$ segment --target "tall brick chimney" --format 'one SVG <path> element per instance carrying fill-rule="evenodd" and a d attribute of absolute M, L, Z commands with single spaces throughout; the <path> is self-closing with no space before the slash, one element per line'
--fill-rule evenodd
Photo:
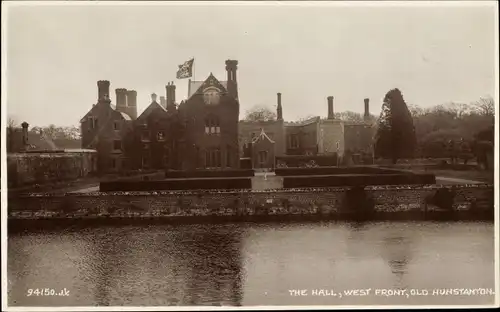
<path fill-rule="evenodd" d="M 109 81 L 105 80 L 101 80 L 97 82 L 98 88 L 98 102 L 105 101 L 110 101 L 109 97 L 110 83 Z"/>
<path fill-rule="evenodd" d="M 281 93 L 277 93 L 277 120 L 283 120 L 282 108 L 281 99 Z"/>
<path fill-rule="evenodd" d="M 228 91 L 229 95 L 235 98 L 236 99 L 238 98 L 237 83 L 237 71 L 238 61 L 236 60 L 226 60 L 225 65 L 226 63 L 227 79 L 227 83 Z"/>
<path fill-rule="evenodd" d="M 334 112 L 333 101 L 334 97 L 333 96 L 329 96 L 327 97 L 328 107 L 328 119 L 334 119 Z"/>
<path fill-rule="evenodd" d="M 28 130 L 29 124 L 26 122 L 24 122 L 21 124 L 22 128 L 22 148 L 23 150 L 27 149 L 28 141 Z"/>
<path fill-rule="evenodd" d="M 127 94 L 127 112 L 131 119 L 135 120 L 137 117 L 137 92 L 134 90 L 128 90 L 126 94 Z"/>
<path fill-rule="evenodd" d="M 116 107 L 117 111 L 124 112 L 126 113 L 127 111 L 127 89 L 121 88 L 117 88 L 119 89 L 115 89 L 116 95 Z"/>
<path fill-rule="evenodd" d="M 369 98 L 365 98 L 364 101 L 364 119 L 367 120 L 368 120 L 370 116 L 369 107 Z"/>
<path fill-rule="evenodd" d="M 160 96 L 160 105 L 164 108 L 166 109 L 167 104 L 165 103 L 167 103 L 166 98 L 165 96 Z"/>
<path fill-rule="evenodd" d="M 173 81 L 171 82 L 169 82 L 166 87 L 167 94 L 166 103 L 166 107 L 168 111 L 174 111 L 175 109 L 175 92 L 176 86 L 175 86 Z"/>

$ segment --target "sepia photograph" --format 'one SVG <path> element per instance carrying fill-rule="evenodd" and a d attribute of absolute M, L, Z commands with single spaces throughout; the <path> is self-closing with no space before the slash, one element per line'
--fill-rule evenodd
<path fill-rule="evenodd" d="M 453 307 L 494 307 L 499 305 L 498 182 L 499 21 L 497 1 L 94 1 L 2 1 L 1 211 L 2 221 L 2 311 L 125 310 L 303 309 Z"/>

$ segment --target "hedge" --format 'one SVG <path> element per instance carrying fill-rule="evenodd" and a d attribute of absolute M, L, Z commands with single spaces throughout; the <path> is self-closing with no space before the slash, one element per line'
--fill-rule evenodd
<path fill-rule="evenodd" d="M 190 171 L 184 170 L 167 170 L 165 173 L 165 178 L 179 179 L 184 178 L 210 178 L 215 177 L 213 178 L 222 177 L 251 177 L 255 175 L 253 169 L 229 169 L 227 170 L 194 170 Z"/>
<path fill-rule="evenodd" d="M 358 186 L 377 185 L 394 185 L 429 184 L 435 184 L 436 182 L 435 175 L 431 174 L 356 174 L 358 175 L 348 174 L 344 175 L 320 176 L 304 176 L 284 177 L 283 185 L 285 188 L 316 187 Z"/>
<path fill-rule="evenodd" d="M 155 181 L 120 181 L 100 182 L 100 191 L 103 192 L 130 191 L 149 191 L 172 190 L 197 190 L 216 189 L 223 190 L 246 189 L 251 189 L 252 185 L 250 178 L 210 178 L 206 179 L 171 179 Z"/>

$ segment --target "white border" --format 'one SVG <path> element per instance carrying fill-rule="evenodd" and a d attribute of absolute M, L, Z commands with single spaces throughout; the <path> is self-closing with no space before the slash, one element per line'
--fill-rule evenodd
<path fill-rule="evenodd" d="M 492 6 L 495 10 L 496 27 L 495 34 L 496 63 L 495 72 L 496 88 L 494 98 L 496 104 L 495 117 L 495 130 L 494 163 L 496 169 L 494 173 L 495 201 L 495 258 L 495 305 L 465 306 L 468 308 L 499 307 L 499 293 L 500 289 L 498 257 L 500 249 L 498 235 L 500 231 L 499 220 L 499 198 L 498 194 L 499 164 L 499 117 L 498 106 L 500 102 L 499 87 L 499 33 L 498 29 L 499 21 L 497 1 L 359 1 L 331 2 L 307 1 L 298 1 L 294 2 L 282 1 L 257 2 L 249 1 L 234 1 L 230 2 L 216 1 L 211 2 L 201 1 L 192 1 L 188 2 L 174 1 L 165 2 L 153 1 L 137 1 L 133 2 L 125 1 L 22 1 L 6 2 L 2 1 L 2 35 L 1 58 L 2 64 L 1 123 L 2 127 L 1 136 L 1 167 L 2 171 L 1 182 L 1 233 L 2 247 L 1 252 L 2 256 L 1 269 L 2 282 L 1 286 L 2 306 L 2 311 L 142 311 L 180 311 L 203 310 L 296 310 L 313 309 L 321 310 L 330 309 L 394 309 L 457 308 L 463 308 L 464 306 L 415 306 L 411 305 L 395 306 L 265 306 L 227 307 L 198 306 L 190 307 L 73 307 L 7 307 L 7 263 L 6 259 L 7 249 L 7 211 L 6 207 L 7 196 L 4 190 L 7 186 L 6 175 L 7 171 L 6 160 L 6 132 L 5 128 L 7 119 L 6 99 L 7 95 L 6 65 L 7 51 L 6 47 L 7 37 L 6 27 L 7 23 L 7 12 L 9 7 L 14 6 L 59 5 L 105 5 L 109 6 L 116 5 L 142 6 L 177 5 L 189 6 L 204 5 L 222 5 L 295 6 L 369 6 L 373 7 L 392 6 L 408 7 L 417 6 L 479 6 L 483 5 Z"/>

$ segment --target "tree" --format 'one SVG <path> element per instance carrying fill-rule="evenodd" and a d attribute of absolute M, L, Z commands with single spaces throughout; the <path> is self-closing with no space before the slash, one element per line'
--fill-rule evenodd
<path fill-rule="evenodd" d="M 403 98 L 401 91 L 397 88 L 389 91 L 385 96 L 381 114 L 378 122 L 378 126 L 376 138 L 375 153 L 378 157 L 391 158 L 394 165 L 399 158 L 407 157 L 413 157 L 416 146 L 415 128 L 413 124 L 413 120 L 410 112 Z"/>
<path fill-rule="evenodd" d="M 475 111 L 479 114 L 483 116 L 492 117 L 494 121 L 494 112 L 495 114 L 494 102 L 493 98 L 489 97 L 482 97 L 476 102 L 472 104 L 475 106 Z"/>
<path fill-rule="evenodd" d="M 263 106 L 255 106 L 246 112 L 245 120 L 250 121 L 269 121 L 276 120 L 276 113 L 267 107 Z"/>

